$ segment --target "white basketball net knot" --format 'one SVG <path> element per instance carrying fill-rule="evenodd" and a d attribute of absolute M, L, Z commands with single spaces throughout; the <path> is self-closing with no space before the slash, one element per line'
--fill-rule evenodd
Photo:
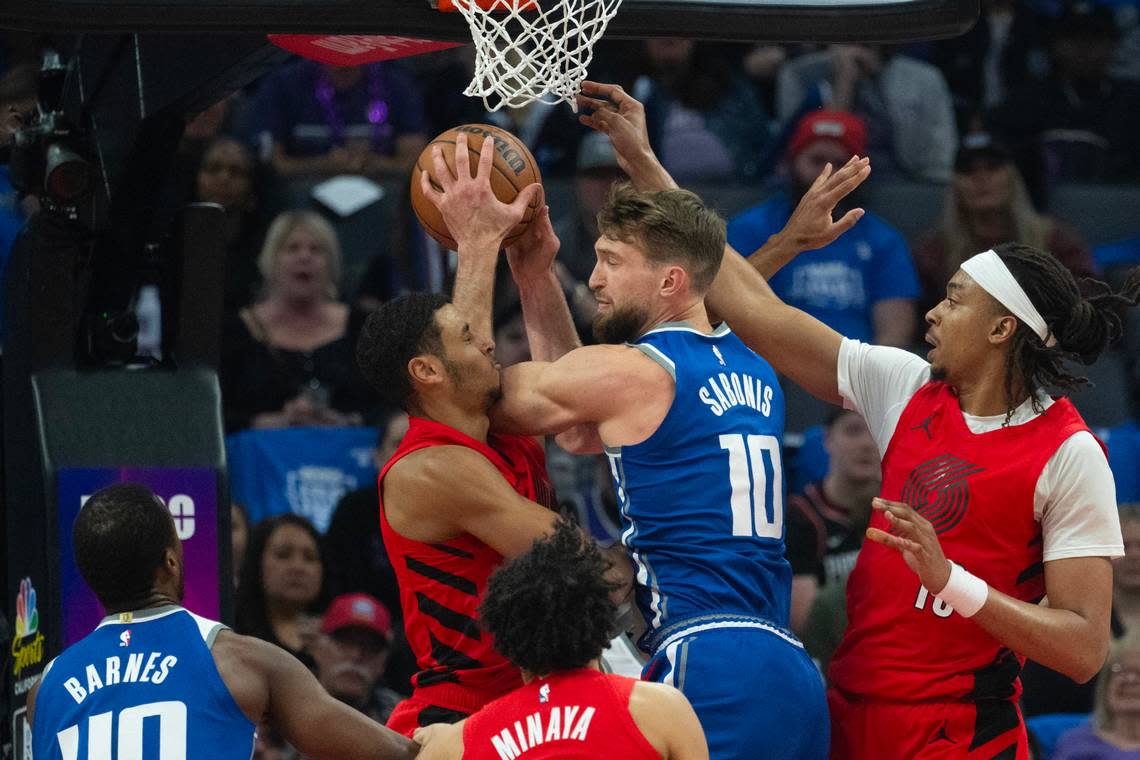
<path fill-rule="evenodd" d="M 576 111 L 576 96 L 591 60 L 594 46 L 617 11 L 622 0 L 498 0 L 488 9 L 481 8 L 471 0 L 456 0 L 455 5 L 469 25 L 476 51 L 474 77 L 463 94 L 482 98 L 488 110 L 495 111 L 504 106 L 519 108 L 536 101 L 553 104 L 564 100 Z"/>

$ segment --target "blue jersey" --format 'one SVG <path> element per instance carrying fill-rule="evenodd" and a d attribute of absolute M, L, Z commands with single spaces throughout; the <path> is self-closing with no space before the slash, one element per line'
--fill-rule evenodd
<path fill-rule="evenodd" d="M 812 315 L 846 337 L 868 342 L 874 339 L 873 311 L 876 304 L 884 300 L 918 298 L 921 292 L 912 256 L 903 236 L 882 218 L 868 211 L 853 228 L 828 245 L 808 255 L 797 257 L 770 279 L 770 286 L 783 301 Z M 727 227 L 727 242 L 746 256 L 759 248 L 786 224 L 795 206 L 787 193 L 780 193 L 770 200 L 746 211 L 731 220 Z"/>
<path fill-rule="evenodd" d="M 109 616 L 92 633 L 63 652 L 45 670 L 36 699 L 33 729 L 33 749 L 36 760 L 182 760 L 207 757 L 222 760 L 248 760 L 252 756 L 255 729 L 223 683 L 210 650 L 221 624 L 198 617 L 180 607 L 169 606 Z"/>
<path fill-rule="evenodd" d="M 637 567 L 637 603 L 649 626 L 641 645 L 650 651 L 661 643 L 663 634 L 701 618 L 730 616 L 761 620 L 779 627 L 787 626 L 792 572 L 784 554 L 784 490 L 781 451 L 784 422 L 783 395 L 772 366 L 749 349 L 724 325 L 707 335 L 686 324 L 668 323 L 651 330 L 633 344 L 668 370 L 675 380 L 675 397 L 663 422 L 648 439 L 638 444 L 607 449 L 623 518 L 622 540 Z"/>

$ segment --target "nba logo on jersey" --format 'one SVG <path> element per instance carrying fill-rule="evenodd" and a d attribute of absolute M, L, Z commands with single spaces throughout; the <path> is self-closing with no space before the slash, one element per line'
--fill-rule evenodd
<path fill-rule="evenodd" d="M 549 703 L 550 684 L 544 684 L 539 690 L 539 699 L 540 703 Z"/>
<path fill-rule="evenodd" d="M 120 635 L 120 647 L 129 647 L 131 639 L 131 633 L 130 629 L 128 629 L 123 631 Z"/>
<path fill-rule="evenodd" d="M 714 354 L 717 358 L 721 366 L 727 366 L 723 356 L 717 346 L 712 346 L 712 350 Z"/>

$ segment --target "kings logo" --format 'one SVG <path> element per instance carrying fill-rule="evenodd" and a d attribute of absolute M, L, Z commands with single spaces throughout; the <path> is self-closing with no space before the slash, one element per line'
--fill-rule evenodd
<path fill-rule="evenodd" d="M 18 679 L 27 668 L 40 664 L 44 660 L 45 640 L 44 636 L 39 630 L 39 617 L 36 592 L 30 578 L 25 577 L 20 583 L 19 590 L 16 601 L 15 632 L 12 642 L 11 651 L 13 663 L 13 676 Z"/>

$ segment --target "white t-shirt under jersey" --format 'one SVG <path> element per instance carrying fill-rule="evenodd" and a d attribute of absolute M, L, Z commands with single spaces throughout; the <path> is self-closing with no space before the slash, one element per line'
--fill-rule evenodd
<path fill-rule="evenodd" d="M 1046 464 L 1037 482 L 1034 495 L 1034 513 L 1042 528 L 1044 561 L 1087 556 L 1121 557 L 1124 553 L 1113 477 L 1104 453 L 1091 433 L 1081 430 L 1065 440 Z M 871 345 L 845 338 L 840 348 L 838 366 L 838 388 L 847 408 L 858 411 L 867 422 L 882 456 L 885 452 L 905 408 L 915 393 L 930 380 L 930 365 L 919 357 L 900 349 Z M 1005 421 L 1005 415 L 976 416 L 963 413 L 964 420 L 971 431 L 977 434 L 1000 428 Z M 1016 425 L 1031 421 L 1036 415 L 1028 398 L 1014 412 L 1009 423 Z M 1053 400 L 1043 394 L 1038 397 L 1043 408 L 1050 406 Z"/>

